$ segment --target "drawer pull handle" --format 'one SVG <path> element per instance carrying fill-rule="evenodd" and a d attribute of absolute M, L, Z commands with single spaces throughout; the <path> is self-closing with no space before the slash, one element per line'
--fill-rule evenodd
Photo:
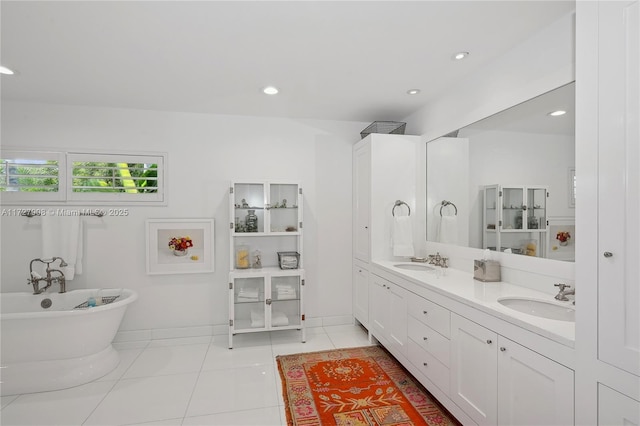
<path fill-rule="evenodd" d="M 423 337 L 423 340 L 426 341 L 429 339 L 427 337 Z"/>
<path fill-rule="evenodd" d="M 428 312 L 426 310 L 422 312 L 424 313 L 422 314 L 427 315 Z"/>
<path fill-rule="evenodd" d="M 487 344 L 492 344 L 492 340 L 488 339 L 486 341 Z"/>
<path fill-rule="evenodd" d="M 504 347 L 500 347 L 500 351 L 504 352 L 505 350 L 506 352 L 506 348 Z"/>
<path fill-rule="evenodd" d="M 426 366 L 424 367 L 428 366 L 427 362 L 423 362 L 423 366 Z"/>
<path fill-rule="evenodd" d="M 605 258 L 609 258 L 613 256 L 613 253 L 606 251 L 607 252 L 603 252 L 605 253 L 603 254 Z"/>

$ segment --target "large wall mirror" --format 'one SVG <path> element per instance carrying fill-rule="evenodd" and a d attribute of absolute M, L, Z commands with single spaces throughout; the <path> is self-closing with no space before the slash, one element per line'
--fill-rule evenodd
<path fill-rule="evenodd" d="M 566 261 L 575 261 L 575 218 L 575 84 L 571 83 L 549 92 L 427 143 L 427 183 L 427 240 L 475 248 L 496 250 L 517 255 L 526 255 Z"/>

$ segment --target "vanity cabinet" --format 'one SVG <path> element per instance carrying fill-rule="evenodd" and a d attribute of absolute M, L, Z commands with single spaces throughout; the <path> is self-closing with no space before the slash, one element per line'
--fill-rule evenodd
<path fill-rule="evenodd" d="M 305 341 L 303 298 L 304 283 L 303 252 L 302 189 L 298 183 L 288 182 L 244 181 L 231 183 L 229 190 L 230 233 L 229 254 L 230 261 L 229 284 L 229 347 L 232 348 L 234 334 L 287 329 L 301 330 L 301 340 Z"/>
<path fill-rule="evenodd" d="M 407 291 L 401 287 L 379 276 L 372 274 L 370 284 L 370 331 L 390 352 L 396 356 L 406 356 L 407 348 Z"/>
<path fill-rule="evenodd" d="M 549 195 L 547 188 L 542 186 L 524 186 L 486 185 L 484 189 L 483 232 L 483 248 L 500 251 L 511 249 L 514 253 L 540 257 L 544 257 L 546 248 L 547 214 L 547 199 Z"/>
<path fill-rule="evenodd" d="M 479 425 L 508 425 L 525 424 L 548 425 L 568 425 L 574 423 L 574 371 L 480 325 L 456 314 L 451 314 L 451 382 L 450 397 L 459 406 Z"/>

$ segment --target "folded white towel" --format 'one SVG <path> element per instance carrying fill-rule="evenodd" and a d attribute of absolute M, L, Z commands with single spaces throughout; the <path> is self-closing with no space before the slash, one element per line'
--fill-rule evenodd
<path fill-rule="evenodd" d="M 414 251 L 412 229 L 410 216 L 395 216 L 393 224 L 393 256 L 411 257 L 414 256 Z"/>
<path fill-rule="evenodd" d="M 251 310 L 251 327 L 256 328 L 261 328 L 265 326 L 264 312 L 255 310 Z"/>
<path fill-rule="evenodd" d="M 289 321 L 287 316 L 284 313 L 280 312 L 273 311 L 272 314 L 271 325 L 275 327 L 276 326 L 284 326 L 289 325 Z"/>
<path fill-rule="evenodd" d="M 250 297 L 258 297 L 260 291 L 256 288 L 241 288 L 238 293 L 239 296 Z"/>
<path fill-rule="evenodd" d="M 82 274 L 83 242 L 83 230 L 82 221 L 79 216 L 58 216 L 46 215 L 42 217 L 42 259 L 49 259 L 56 257 L 61 257 L 69 265 L 61 269 L 64 274 L 67 281 L 72 280 L 76 274 Z"/>
<path fill-rule="evenodd" d="M 438 241 L 442 243 L 454 244 L 458 244 L 458 230 L 457 215 L 453 215 L 449 216 L 441 216 L 441 218 L 438 233 Z"/>

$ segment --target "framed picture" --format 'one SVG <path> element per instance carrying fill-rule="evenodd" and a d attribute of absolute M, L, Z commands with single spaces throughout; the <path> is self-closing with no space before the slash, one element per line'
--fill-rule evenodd
<path fill-rule="evenodd" d="M 213 250 L 214 230 L 214 219 L 150 219 L 146 221 L 147 259 L 146 269 L 148 274 L 174 274 L 197 273 L 209 273 L 214 272 L 214 254 Z"/>

